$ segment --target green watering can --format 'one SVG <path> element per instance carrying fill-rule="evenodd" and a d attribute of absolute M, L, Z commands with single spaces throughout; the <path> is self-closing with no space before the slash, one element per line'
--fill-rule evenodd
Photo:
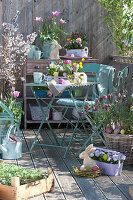
<path fill-rule="evenodd" d="M 35 46 L 37 45 L 30 45 L 30 50 L 27 56 L 27 59 L 35 59 L 36 50 L 37 52 L 39 50 L 39 48 Z"/>

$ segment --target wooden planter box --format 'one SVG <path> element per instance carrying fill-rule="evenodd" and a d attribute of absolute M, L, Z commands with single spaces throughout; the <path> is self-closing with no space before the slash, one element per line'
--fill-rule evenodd
<path fill-rule="evenodd" d="M 130 186 L 129 189 L 129 193 L 132 199 L 133 199 L 133 186 Z"/>
<path fill-rule="evenodd" d="M 20 185 L 20 182 L 19 177 L 12 177 L 11 180 L 11 186 L 4 185 L 0 184 L 0 199 L 5 200 L 25 200 L 31 197 L 41 195 L 42 193 L 51 192 L 54 190 L 54 177 L 53 177 L 51 168 L 48 168 L 48 178 L 46 179 L 42 179 L 38 181 L 37 181 L 22 185 Z"/>

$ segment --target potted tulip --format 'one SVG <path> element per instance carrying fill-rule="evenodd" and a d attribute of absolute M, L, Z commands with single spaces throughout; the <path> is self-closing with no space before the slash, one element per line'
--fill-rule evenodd
<path fill-rule="evenodd" d="M 58 26 L 57 19 L 60 14 L 60 12 L 56 11 L 54 12 L 52 12 L 52 17 L 49 17 L 44 19 L 41 17 L 36 17 L 36 21 L 40 23 L 41 26 L 40 27 L 38 35 L 36 39 L 37 42 L 39 40 L 42 52 L 43 52 L 43 54 L 42 58 L 47 59 L 59 59 L 59 49 L 61 49 L 61 46 L 59 45 L 60 41 L 60 36 L 59 38 L 60 33 L 62 35 L 68 34 L 63 30 L 63 25 L 67 22 L 61 18 L 60 18 L 59 22 L 60 26 L 59 24 Z M 51 52 L 54 51 L 53 53 Z"/>

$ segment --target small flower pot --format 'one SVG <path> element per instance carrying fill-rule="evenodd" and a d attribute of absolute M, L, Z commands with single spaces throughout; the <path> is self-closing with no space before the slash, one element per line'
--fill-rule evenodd
<path fill-rule="evenodd" d="M 106 163 L 95 160 L 96 164 L 101 168 L 103 169 L 103 174 L 111 176 L 114 176 L 121 175 L 123 164 L 124 163 L 116 164 Z"/>
<path fill-rule="evenodd" d="M 72 54 L 76 56 L 74 57 L 88 57 L 88 47 L 83 48 L 85 49 L 67 49 L 66 52 L 67 55 L 72 55 Z"/>

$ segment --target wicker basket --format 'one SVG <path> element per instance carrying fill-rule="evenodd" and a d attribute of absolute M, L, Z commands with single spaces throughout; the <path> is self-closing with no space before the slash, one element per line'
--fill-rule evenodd
<path fill-rule="evenodd" d="M 102 175 L 103 171 L 104 170 L 100 168 L 96 171 L 94 171 L 91 169 L 83 170 L 79 171 L 78 168 L 74 168 L 73 172 L 76 176 L 80 177 L 95 178 L 101 175 Z"/>
<path fill-rule="evenodd" d="M 111 149 L 122 153 L 126 155 L 126 160 L 124 161 L 124 165 L 128 165 L 133 164 L 133 135 L 123 135 L 119 134 L 117 135 L 105 133 L 102 134 L 104 135 L 108 150 L 109 149 Z"/>

